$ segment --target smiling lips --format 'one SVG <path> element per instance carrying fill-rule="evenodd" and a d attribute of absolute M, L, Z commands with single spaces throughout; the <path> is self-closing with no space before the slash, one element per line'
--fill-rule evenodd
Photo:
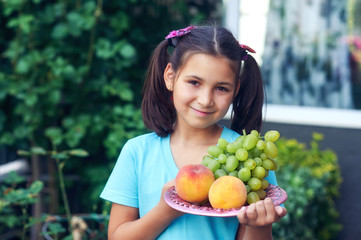
<path fill-rule="evenodd" d="M 201 111 L 194 108 L 192 108 L 193 110 L 196 114 L 197 115 L 203 117 L 205 117 L 211 114 L 212 112 Z"/>

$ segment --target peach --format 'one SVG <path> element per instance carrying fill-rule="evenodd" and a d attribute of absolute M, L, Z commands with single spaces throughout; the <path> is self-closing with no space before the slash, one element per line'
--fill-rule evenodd
<path fill-rule="evenodd" d="M 223 209 L 238 208 L 244 205 L 247 199 L 247 191 L 245 185 L 242 180 L 236 177 L 232 176 L 222 176 L 215 181 L 212 185 L 210 189 L 208 198 L 210 203 L 213 208 L 221 208 Z"/>
<path fill-rule="evenodd" d="M 215 180 L 213 173 L 209 168 L 201 164 L 195 164 L 197 165 L 189 164 L 191 165 L 186 165 L 180 169 L 176 177 L 175 182 L 175 189 L 179 196 L 181 198 L 186 201 L 194 203 L 199 203 L 204 201 L 208 199 L 208 193 L 210 188 L 212 184 Z"/>

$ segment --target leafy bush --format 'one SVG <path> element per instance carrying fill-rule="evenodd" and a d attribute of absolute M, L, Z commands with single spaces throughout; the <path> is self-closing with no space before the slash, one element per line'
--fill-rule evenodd
<path fill-rule="evenodd" d="M 54 149 L 46 136 L 50 134 L 56 138 L 57 151 L 82 148 L 90 154 L 85 161 L 69 161 L 66 171 L 82 175 L 82 194 L 86 200 L 81 203 L 82 211 L 90 211 L 96 208 L 96 202 L 116 157 L 126 140 L 146 131 L 143 125 L 139 108 L 142 82 L 149 56 L 154 47 L 171 30 L 214 17 L 219 20 L 219 9 L 220 0 L 211 0 L 198 2 L 177 0 L 169 1 L 136 0 L 122 1 L 115 0 L 111 1 L 95 0 L 73 1 L 15 0 L 17 1 L 0 1 L 0 136 L 0 146 L 6 145 L 14 149 L 23 149 L 28 150 L 35 147 L 46 149 Z"/>
<path fill-rule="evenodd" d="M 32 218 L 30 213 L 30 209 L 31 205 L 37 201 L 38 196 L 39 192 L 43 189 L 43 182 L 39 181 L 35 181 L 29 186 L 24 186 L 26 179 L 14 172 L 11 172 L 4 180 L 0 187 L 0 234 L 5 233 L 9 231 L 9 229 L 20 229 L 22 230 L 17 232 L 19 239 L 25 239 L 28 232 L 29 228 L 37 222 L 44 220 L 44 218 L 36 219 Z"/>
<path fill-rule="evenodd" d="M 286 139 L 282 138 L 277 141 L 277 146 L 279 150 L 277 176 L 278 184 L 288 193 L 288 199 L 284 204 L 288 211 L 288 215 L 278 223 L 274 224 L 273 233 L 275 239 L 299 240 L 303 239 L 308 240 L 324 240 L 331 239 L 341 230 L 342 225 L 337 221 L 339 214 L 335 206 L 335 198 L 338 198 L 340 184 L 342 180 L 337 160 L 337 156 L 332 150 L 320 150 L 319 143 L 323 139 L 323 135 L 318 133 L 314 133 L 309 150 L 305 144 L 301 143 L 294 139 Z"/>

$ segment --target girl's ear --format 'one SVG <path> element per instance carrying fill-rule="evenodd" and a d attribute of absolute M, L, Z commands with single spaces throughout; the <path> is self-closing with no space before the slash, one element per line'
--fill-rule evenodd
<path fill-rule="evenodd" d="M 164 72 L 164 79 L 166 86 L 169 91 L 173 91 L 173 86 L 175 79 L 176 74 L 175 73 L 172 67 L 171 63 L 168 63 Z"/>

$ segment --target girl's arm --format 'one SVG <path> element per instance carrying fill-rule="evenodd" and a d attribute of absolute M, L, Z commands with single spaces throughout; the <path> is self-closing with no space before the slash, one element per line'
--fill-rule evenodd
<path fill-rule="evenodd" d="M 237 239 L 241 240 L 246 240 L 250 239 L 255 240 L 265 240 L 272 239 L 272 224 L 279 220 L 287 214 L 287 210 L 284 208 L 279 206 L 275 207 L 272 200 L 267 197 L 265 200 L 254 203 L 249 206 L 246 211 L 243 207 L 238 213 L 237 217 L 241 225 L 238 231 Z"/>
<path fill-rule="evenodd" d="M 151 210 L 141 218 L 139 218 L 139 213 L 138 208 L 130 207 L 118 204 L 113 203 L 111 209 L 108 230 L 108 240 L 123 239 L 154 239 L 176 218 L 184 214 L 177 211 L 168 206 L 163 199 L 163 195 L 165 191 L 171 187 L 173 180 L 164 186 L 162 192 L 161 198 L 157 205 Z"/>

